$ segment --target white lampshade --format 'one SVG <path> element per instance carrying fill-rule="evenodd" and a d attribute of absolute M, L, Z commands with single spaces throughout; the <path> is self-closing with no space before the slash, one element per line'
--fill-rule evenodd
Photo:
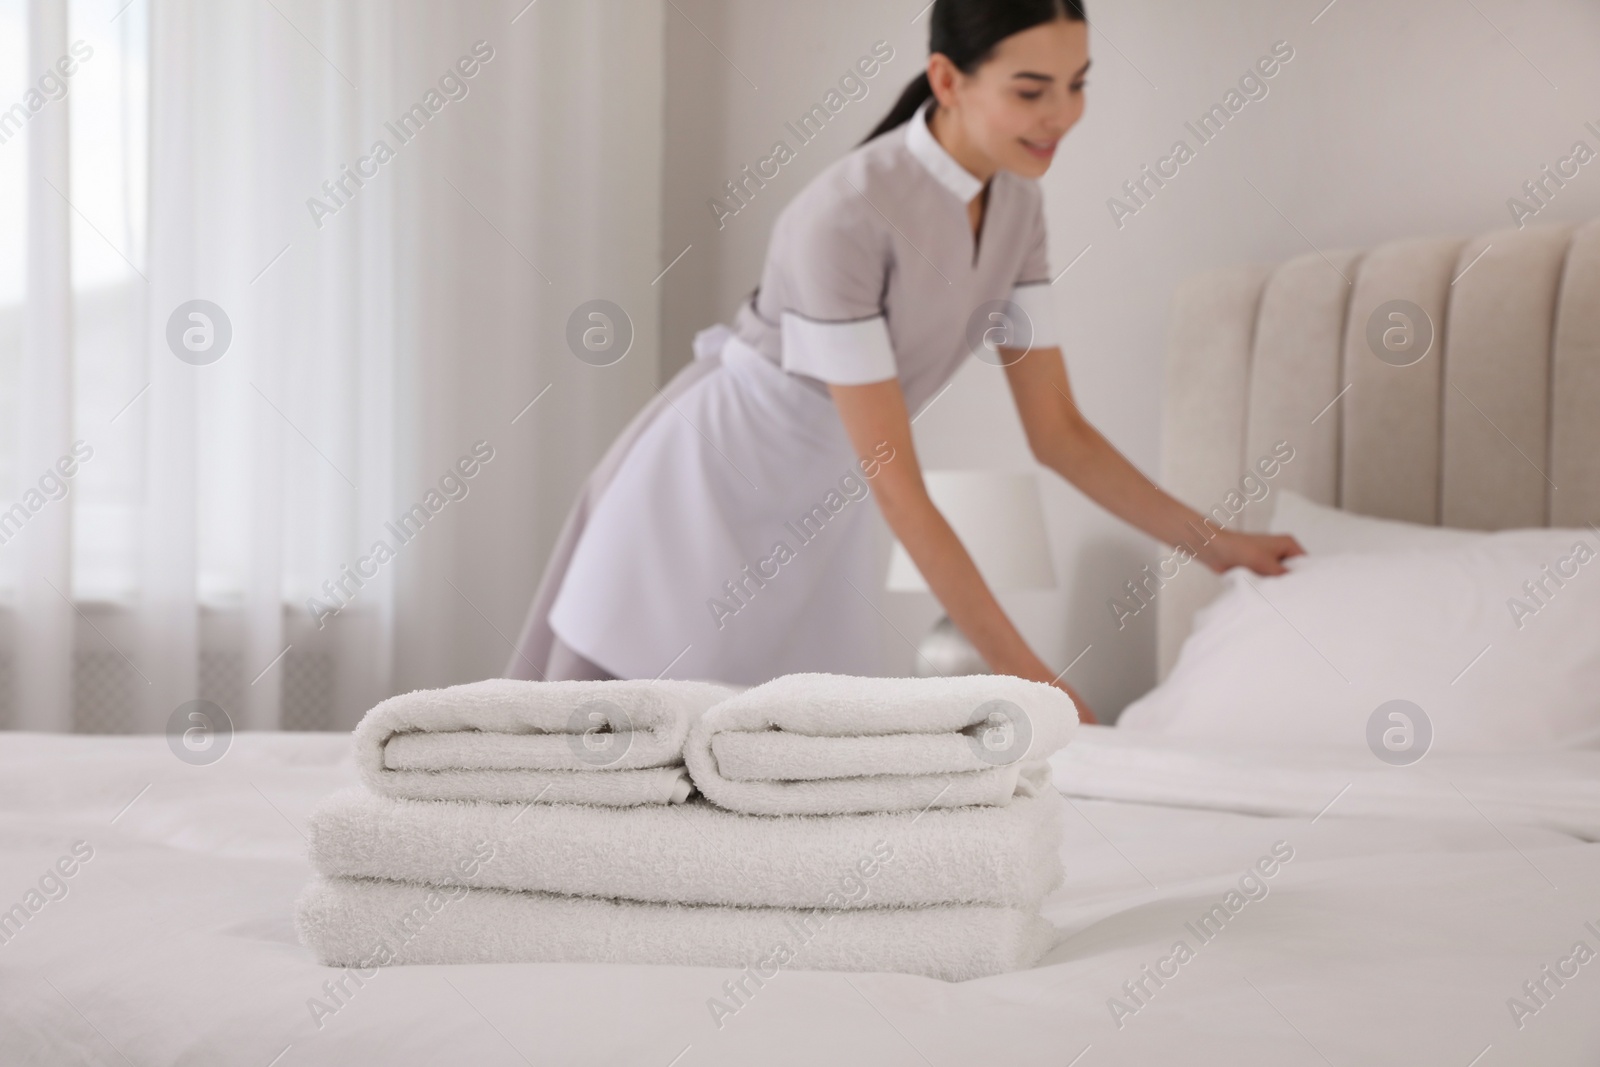
<path fill-rule="evenodd" d="M 1036 476 L 1032 471 L 945 470 L 924 472 L 925 483 L 933 502 L 951 525 L 992 591 L 1003 591 L 1055 588 L 1056 579 Z M 928 592 L 926 582 L 902 545 L 897 540 L 893 547 L 885 589 L 900 592 Z"/>

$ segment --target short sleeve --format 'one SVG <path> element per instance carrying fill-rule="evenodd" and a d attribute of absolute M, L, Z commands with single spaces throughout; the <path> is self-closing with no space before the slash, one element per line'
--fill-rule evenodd
<path fill-rule="evenodd" d="M 818 210 L 814 203 L 792 205 L 802 209 L 785 221 L 780 249 L 782 366 L 786 370 L 833 384 L 862 384 L 897 378 L 898 371 L 883 306 L 888 250 L 879 226 L 847 201 L 832 203 Z"/>
<path fill-rule="evenodd" d="M 1033 327 L 1032 348 L 1059 347 L 1060 339 L 1055 319 L 1052 281 L 1048 257 L 1048 237 L 1043 208 L 1043 195 L 1036 190 L 1034 208 L 1027 238 L 1028 248 L 1013 288 L 1011 299 L 1027 316 Z"/>

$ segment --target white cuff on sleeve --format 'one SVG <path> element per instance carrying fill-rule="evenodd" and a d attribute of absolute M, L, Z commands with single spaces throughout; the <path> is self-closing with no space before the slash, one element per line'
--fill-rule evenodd
<path fill-rule="evenodd" d="M 1032 325 L 1032 348 L 1058 347 L 1061 342 L 1056 323 L 1051 283 L 1047 281 L 1020 284 L 1014 287 L 1010 299 L 1025 313 Z"/>
<path fill-rule="evenodd" d="M 880 315 L 867 319 L 844 322 L 828 322 L 809 319 L 786 310 L 781 316 L 782 366 L 784 370 L 813 377 L 830 384 L 853 385 L 897 378 L 898 372 L 885 318 Z"/>

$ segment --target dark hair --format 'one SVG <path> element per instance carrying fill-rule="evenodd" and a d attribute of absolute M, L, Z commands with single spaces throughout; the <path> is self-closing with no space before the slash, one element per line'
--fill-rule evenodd
<path fill-rule="evenodd" d="M 930 54 L 944 54 L 962 72 L 970 74 L 987 61 L 1002 40 L 1036 26 L 1060 19 L 1087 22 L 1083 0 L 935 0 L 930 17 Z M 909 121 L 933 93 L 925 71 L 909 84 L 889 113 L 862 143 L 869 141 Z"/>

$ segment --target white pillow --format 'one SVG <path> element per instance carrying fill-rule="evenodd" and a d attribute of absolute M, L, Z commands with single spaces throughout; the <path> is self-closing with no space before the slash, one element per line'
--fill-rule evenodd
<path fill-rule="evenodd" d="M 1354 748 L 1368 744 L 1368 721 L 1380 704 L 1400 698 L 1417 704 L 1431 721 L 1433 747 L 1442 751 L 1526 749 L 1593 744 L 1600 738 L 1600 536 L 1593 531 L 1533 530 L 1481 535 L 1465 547 L 1442 550 L 1312 554 L 1287 561 L 1290 574 L 1266 579 L 1237 567 L 1224 574 L 1222 595 L 1200 611 L 1168 680 L 1124 711 L 1117 727 L 1258 746 L 1324 746 Z"/>
<path fill-rule="evenodd" d="M 1491 535 L 1487 532 L 1426 525 L 1360 515 L 1316 503 L 1290 490 L 1279 490 L 1269 525 L 1269 532 L 1293 534 L 1309 554 L 1391 551 L 1406 549 L 1448 549 L 1474 544 Z"/>

